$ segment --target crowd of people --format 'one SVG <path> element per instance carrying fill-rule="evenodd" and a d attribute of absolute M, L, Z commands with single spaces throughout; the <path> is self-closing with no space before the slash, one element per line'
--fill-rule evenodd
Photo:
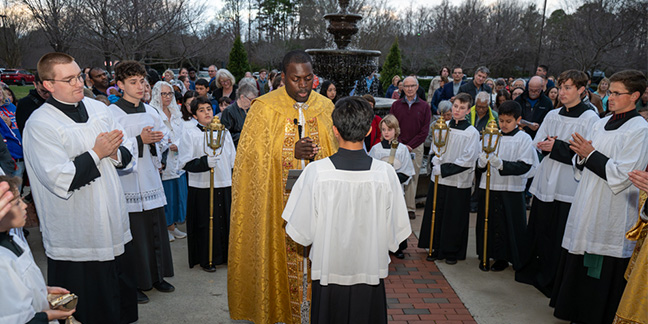
<path fill-rule="evenodd" d="M 592 91 L 588 74 L 575 70 L 562 71 L 555 79 L 542 64 L 529 79 L 489 78 L 490 70 L 481 65 L 467 81 L 462 67 L 442 68 L 426 93 L 415 76 L 394 76 L 385 93 L 375 73 L 357 81 L 352 97 L 338 92 L 334 81 L 325 80 L 317 88 L 310 56 L 302 51 L 288 52 L 280 70 L 260 70 L 256 78 L 250 71 L 239 82 L 227 69 L 208 68 L 209 80 L 198 78 L 195 69 L 166 70 L 161 75 L 133 60 L 116 63 L 113 76 L 97 66 L 81 69 L 74 58 L 62 53 L 48 53 L 40 59 L 33 91 L 19 100 L 0 90 L 0 136 L 0 172 L 0 252 L 0 320 L 9 323 L 39 323 L 74 316 L 83 323 L 131 323 L 138 320 L 137 304 L 149 302 L 146 291 L 174 292 L 175 287 L 164 279 L 174 276 L 172 241 L 188 239 L 188 267 L 213 272 L 227 264 L 230 318 L 261 323 L 387 323 L 385 284 L 390 256 L 404 258 L 411 231 L 410 220 L 416 218 L 416 190 L 423 163 L 429 163 L 430 182 L 418 246 L 429 250 L 431 258 L 451 265 L 466 259 L 470 212 L 477 212 L 476 238 L 481 270 L 501 271 L 513 265 L 516 281 L 532 284 L 549 298 L 556 317 L 578 323 L 646 323 L 648 316 L 637 301 L 647 296 L 648 288 L 640 273 L 645 269 L 645 250 L 640 248 L 646 233 L 648 176 L 648 92 L 645 75 L 635 70 L 622 71 L 599 81 L 596 91 Z M 38 217 L 48 264 L 46 281 L 34 262 L 24 237 L 25 209 L 20 178 L 29 186 Z M 50 310 L 46 295 L 71 293 L 80 297 L 75 311 Z M 429 162 L 424 162 L 424 145 L 440 122 L 450 130 L 442 150 L 432 147 Z M 493 123 L 501 132 L 496 153 L 484 153 L 481 133 Z M 384 119 L 374 112 L 375 96 L 396 99 Z M 216 120 L 222 124 L 217 146 L 204 140 Z M 488 227 L 486 234 L 486 172 L 491 173 Z"/>

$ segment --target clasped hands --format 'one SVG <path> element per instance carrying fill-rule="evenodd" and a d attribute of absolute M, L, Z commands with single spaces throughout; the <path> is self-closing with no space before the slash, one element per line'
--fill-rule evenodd
<path fill-rule="evenodd" d="M 115 160 L 119 159 L 118 158 L 117 153 L 119 147 L 123 141 L 123 132 L 117 129 L 109 132 L 102 132 L 96 137 L 95 144 L 92 150 L 97 154 L 100 159 L 110 157 Z"/>
<path fill-rule="evenodd" d="M 310 137 L 304 137 L 299 140 L 295 143 L 294 152 L 294 157 L 297 159 L 312 159 L 319 153 L 320 147 L 315 143 L 313 141 Z"/>

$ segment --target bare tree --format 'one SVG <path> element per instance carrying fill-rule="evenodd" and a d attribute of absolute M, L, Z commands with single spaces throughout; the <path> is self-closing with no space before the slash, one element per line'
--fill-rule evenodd
<path fill-rule="evenodd" d="M 59 52 L 68 52 L 73 45 L 81 28 L 78 24 L 80 3 L 79 0 L 21 0 L 28 8 L 34 21 L 44 32 L 53 50 Z"/>
<path fill-rule="evenodd" d="M 5 4 L 0 12 L 0 60 L 4 61 L 7 66 L 12 67 L 20 67 L 22 62 L 23 56 L 24 39 L 32 28 L 28 12 L 17 3 Z"/>

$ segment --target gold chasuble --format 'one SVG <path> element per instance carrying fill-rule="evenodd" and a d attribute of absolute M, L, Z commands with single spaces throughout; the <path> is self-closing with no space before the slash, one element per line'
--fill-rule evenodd
<path fill-rule="evenodd" d="M 614 319 L 613 324 L 648 324 L 648 247 L 643 247 L 646 241 L 646 236 L 648 232 L 648 222 L 642 220 L 641 213 L 648 197 L 644 190 L 640 191 L 639 212 L 639 218 L 635 226 L 626 233 L 626 239 L 638 241 L 634 251 L 625 274 L 627 284 L 625 289 Z"/>
<path fill-rule="evenodd" d="M 231 219 L 228 264 L 228 297 L 230 317 L 235 320 L 247 320 L 259 324 L 268 324 L 280 322 L 291 324 L 301 324 L 303 317 L 307 324 L 309 318 L 308 307 L 302 315 L 302 305 L 310 305 L 310 276 L 304 277 L 304 254 L 302 246 L 292 241 L 285 233 L 285 225 L 281 215 L 289 194 L 285 189 L 288 171 L 292 169 L 302 169 L 302 160 L 294 159 L 294 146 L 299 137 L 299 129 L 295 122 L 301 118 L 295 102 L 283 87 L 258 98 L 253 102 L 245 121 L 238 146 L 233 175 Z M 321 147 L 315 161 L 329 156 L 337 151 L 337 142 L 333 136 L 331 114 L 335 105 L 328 99 L 312 90 L 302 109 L 304 137 L 309 137 Z M 307 289 L 303 289 L 305 282 Z"/>

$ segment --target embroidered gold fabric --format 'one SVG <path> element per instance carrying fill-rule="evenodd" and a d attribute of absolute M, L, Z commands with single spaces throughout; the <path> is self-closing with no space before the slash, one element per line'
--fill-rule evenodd
<path fill-rule="evenodd" d="M 648 231 L 648 223 L 642 220 L 640 215 L 648 196 L 646 192 L 640 190 L 639 213 L 638 220 L 634 227 L 626 233 L 626 238 L 630 240 L 636 240 L 637 243 L 625 274 L 625 277 L 628 281 L 617 311 L 613 324 L 644 324 L 648 323 L 648 247 L 643 247 Z"/>
<path fill-rule="evenodd" d="M 307 287 L 307 300 L 303 300 L 303 247 L 295 243 L 286 235 L 281 214 L 288 196 L 284 189 L 289 169 L 301 169 L 301 161 L 294 159 L 294 144 L 299 138 L 294 120 L 299 118 L 299 111 L 293 108 L 295 101 L 289 97 L 283 87 L 254 100 L 246 119 L 239 143 L 234 169 L 228 268 L 228 296 L 230 316 L 235 320 L 247 320 L 259 324 L 283 322 L 290 324 L 302 323 L 300 308 L 310 300 L 310 286 Z M 331 113 L 334 107 L 331 101 L 312 91 L 306 105 L 310 107 L 303 111 L 306 122 L 305 131 L 320 147 L 319 159 L 329 156 L 337 150 L 337 143 L 332 132 Z"/>

